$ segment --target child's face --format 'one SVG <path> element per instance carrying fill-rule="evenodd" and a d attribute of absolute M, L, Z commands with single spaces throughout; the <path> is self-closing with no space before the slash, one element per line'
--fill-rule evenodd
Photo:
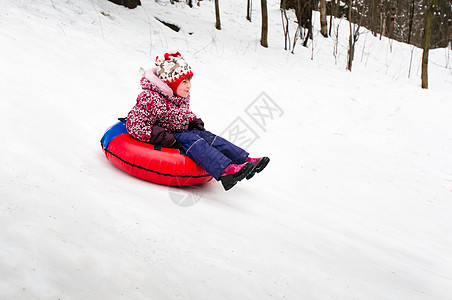
<path fill-rule="evenodd" d="M 191 86 L 190 78 L 186 78 L 181 82 L 177 88 L 176 93 L 177 95 L 181 97 L 186 98 L 188 97 Z"/>

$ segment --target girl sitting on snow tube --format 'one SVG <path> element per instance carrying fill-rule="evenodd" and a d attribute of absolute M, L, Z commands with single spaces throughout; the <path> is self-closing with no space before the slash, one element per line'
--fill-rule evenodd
<path fill-rule="evenodd" d="M 189 107 L 190 99 L 189 92 L 191 87 L 192 69 L 177 51 L 171 53 L 165 53 L 163 57 L 157 57 L 155 63 L 156 67 L 145 72 L 141 80 L 142 91 L 139 95 L 135 105 L 128 114 L 127 118 L 126 127 L 129 134 L 140 141 L 167 147 L 175 147 L 183 149 L 187 155 L 191 159 L 215 179 L 221 181 L 225 190 L 229 190 L 238 182 L 245 178 L 250 179 L 255 173 L 263 170 L 271 159 L 267 157 L 251 158 L 246 151 L 217 135 L 205 130 L 203 121 L 194 114 Z"/>

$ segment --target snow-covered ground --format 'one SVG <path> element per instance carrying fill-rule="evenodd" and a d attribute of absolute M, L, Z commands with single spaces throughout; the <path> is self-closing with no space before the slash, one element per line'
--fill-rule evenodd
<path fill-rule="evenodd" d="M 430 52 L 430 89 L 420 89 L 420 50 L 404 44 L 374 37 L 364 30 L 359 39 L 352 73 L 345 71 L 348 23 L 340 20 L 338 52 L 333 56 L 335 40 L 319 36 L 317 13 L 314 40 L 307 49 L 298 44 L 294 55 L 285 50 L 278 2 L 269 1 L 269 49 L 260 48 L 260 15 L 257 1 L 251 23 L 245 19 L 245 2 L 236 0 L 220 0 L 222 31 L 215 30 L 213 2 L 203 1 L 200 7 L 142 0 L 143 6 L 130 10 L 103 0 L 0 1 L 0 118 L 2 142 L 0 148 L 0 299 L 452 299 L 452 50 L 438 49 Z M 105 130 L 131 109 L 140 90 L 141 68 L 151 67 L 155 57 L 170 49 L 178 49 L 193 67 L 192 108 L 211 131 L 228 136 L 236 128 L 248 128 L 246 149 L 254 155 L 270 155 L 271 162 L 265 171 L 225 192 L 214 180 L 200 187 L 179 189 L 161 186 L 133 178 L 113 166 L 102 153 L 99 141 Z M 161 24 L 155 17 L 180 25 L 178 34 Z M 260 107 L 262 115 L 252 114 Z M 292 22 L 291 35 L 296 31 Z"/>

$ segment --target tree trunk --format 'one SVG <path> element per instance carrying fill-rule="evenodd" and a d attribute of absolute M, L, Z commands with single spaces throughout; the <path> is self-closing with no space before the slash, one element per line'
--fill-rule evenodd
<path fill-rule="evenodd" d="M 246 19 L 251 22 L 252 6 L 252 0 L 247 0 L 247 15 Z"/>
<path fill-rule="evenodd" d="M 385 0 L 381 0 L 380 7 L 380 41 L 382 36 L 384 33 L 385 35 L 386 19 L 386 15 Z"/>
<path fill-rule="evenodd" d="M 390 19 L 389 28 L 389 38 L 394 38 L 394 27 L 396 12 L 396 0 L 392 0 L 391 3 Z"/>
<path fill-rule="evenodd" d="M 350 36 L 349 37 L 349 46 L 347 62 L 347 70 L 352 71 L 352 64 L 354 59 L 355 47 L 356 43 L 359 38 L 359 32 L 361 24 L 362 17 L 362 13 L 360 10 L 359 1 L 355 8 L 356 12 L 353 16 L 353 0 L 349 0 L 348 5 L 349 3 L 348 10 L 348 19 L 354 21 L 349 21 Z"/>
<path fill-rule="evenodd" d="M 336 12 L 336 5 L 335 0 L 331 0 L 330 5 L 331 3 L 331 9 L 330 20 L 329 35 L 331 36 L 332 29 L 333 25 L 333 18 L 336 17 L 335 10 Z"/>
<path fill-rule="evenodd" d="M 328 35 L 326 10 L 326 0 L 320 0 L 320 14 L 321 30 L 321 34 L 325 37 L 329 36 Z"/>
<path fill-rule="evenodd" d="M 268 34 L 268 20 L 267 5 L 267 1 L 265 0 L 261 0 L 261 11 L 262 19 L 261 38 L 261 44 L 263 47 L 268 48 L 267 36 Z"/>
<path fill-rule="evenodd" d="M 312 12 L 313 12 L 314 6 L 313 0 L 303 0 L 298 3 L 303 3 L 302 12 L 302 27 L 307 29 L 307 33 L 304 40 L 302 46 L 307 47 L 308 40 L 311 39 L 312 41 L 313 37 Z"/>
<path fill-rule="evenodd" d="M 409 20 L 408 37 L 407 43 L 409 44 L 411 43 L 411 39 L 413 26 L 414 15 L 415 5 L 415 0 L 412 0 L 411 6 L 410 9 Z"/>
<path fill-rule="evenodd" d="M 347 61 L 347 67 L 346 69 L 350 71 L 352 70 L 352 65 L 354 53 L 353 33 L 352 26 L 352 8 L 353 0 L 349 0 L 348 2 L 349 7 L 348 8 L 348 12 L 349 28 L 350 32 L 349 41 L 349 47 Z"/>
<path fill-rule="evenodd" d="M 378 0 L 372 0 L 372 4 L 371 23 L 371 30 L 374 36 L 377 36 L 377 32 L 380 32 L 377 30 L 378 14 Z"/>
<path fill-rule="evenodd" d="M 452 19 L 449 19 L 448 22 L 448 43 L 449 43 L 448 45 L 452 46 L 451 44 L 452 42 Z"/>
<path fill-rule="evenodd" d="M 334 2 L 333 9 L 333 13 L 335 17 L 339 17 L 338 8 L 340 4 L 340 0 L 332 0 L 333 4 Z"/>
<path fill-rule="evenodd" d="M 217 30 L 221 30 L 220 14 L 219 7 L 219 0 L 215 0 L 215 8 L 216 22 L 216 26 L 215 26 Z"/>
<path fill-rule="evenodd" d="M 424 33 L 423 45 L 422 68 L 421 81 L 422 79 L 422 89 L 428 89 L 428 60 L 430 44 L 432 31 L 432 25 L 433 13 L 437 3 L 437 0 L 432 0 L 427 10 L 425 18 Z"/>
<path fill-rule="evenodd" d="M 283 30 L 285 41 L 285 50 L 290 50 L 290 44 L 289 25 L 289 20 L 287 16 L 286 9 L 287 11 L 287 0 L 281 0 L 280 8 L 281 12 L 282 22 Z"/>

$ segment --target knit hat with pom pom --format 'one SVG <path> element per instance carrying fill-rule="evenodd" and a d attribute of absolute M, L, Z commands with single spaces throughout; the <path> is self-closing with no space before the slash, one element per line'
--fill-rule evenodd
<path fill-rule="evenodd" d="M 156 57 L 155 64 L 157 68 L 157 76 L 171 88 L 175 95 L 178 86 L 184 79 L 188 77 L 193 75 L 191 68 L 188 64 L 182 57 L 180 53 L 176 51 L 172 52 L 165 53 L 163 57 Z"/>

